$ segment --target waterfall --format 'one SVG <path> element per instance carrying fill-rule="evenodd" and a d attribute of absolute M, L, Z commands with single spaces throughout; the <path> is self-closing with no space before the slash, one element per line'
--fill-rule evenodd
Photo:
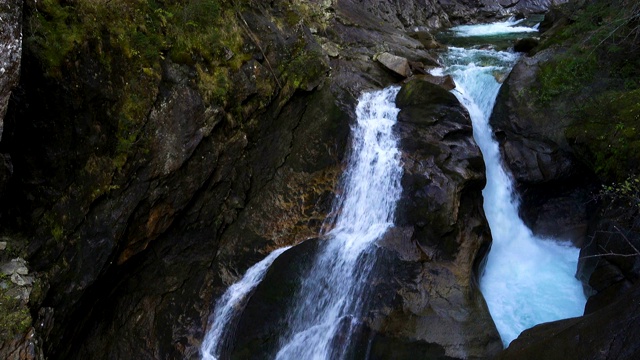
<path fill-rule="evenodd" d="M 542 239 L 534 236 L 518 215 L 518 199 L 514 195 L 513 180 L 502 166 L 498 144 L 492 136 L 489 120 L 500 86 L 496 78 L 507 74 L 518 59 L 518 55 L 507 51 L 501 51 L 450 47 L 443 59 L 445 66 L 444 73 L 452 75 L 457 85 L 454 93 L 469 111 L 473 124 L 474 137 L 482 151 L 487 170 L 487 185 L 483 191 L 485 212 L 492 232 L 493 242 L 484 273 L 480 280 L 480 287 L 505 346 L 518 336 L 522 331 L 540 323 L 581 315 L 586 301 L 580 282 L 574 276 L 576 269 L 579 250 L 570 244 L 554 239 Z M 487 35 L 504 34 L 504 27 L 491 25 L 464 26 L 459 35 Z M 518 27 L 513 31 L 525 31 Z"/>
<path fill-rule="evenodd" d="M 379 91 L 362 94 L 356 109 L 357 120 L 352 130 L 353 145 L 348 167 L 343 179 L 344 192 L 335 206 L 339 211 L 335 226 L 327 235 L 328 239 L 317 255 L 308 277 L 303 280 L 288 316 L 289 328 L 281 339 L 276 359 L 342 359 L 349 344 L 350 331 L 338 340 L 339 331 L 345 327 L 350 329 L 359 324 L 357 318 L 363 310 L 363 302 L 366 298 L 366 280 L 374 263 L 372 256 L 367 256 L 370 245 L 383 235 L 392 224 L 396 203 L 401 193 L 400 180 L 402 173 L 397 142 L 392 130 L 398 111 L 394 103 L 399 87 L 393 87 Z"/>
<path fill-rule="evenodd" d="M 220 356 L 222 348 L 225 344 L 226 337 L 230 332 L 229 330 L 234 327 L 234 320 L 237 320 L 236 315 L 242 311 L 248 300 L 249 296 L 262 279 L 271 265 L 279 255 L 290 247 L 284 247 L 276 250 L 272 252 L 265 258 L 248 269 L 242 279 L 230 286 L 216 303 L 211 323 L 211 330 L 207 333 L 201 348 L 202 360 L 217 360 Z"/>
<path fill-rule="evenodd" d="M 396 203 L 401 193 L 400 181 L 402 170 L 397 140 L 392 131 L 399 111 L 394 102 L 400 87 L 391 87 L 383 90 L 363 94 L 360 98 L 356 110 L 357 119 L 352 128 L 352 149 L 342 181 L 342 195 L 337 198 L 334 210 L 338 214 L 333 229 L 327 233 L 307 277 L 301 279 L 300 288 L 294 296 L 287 317 L 288 328 L 283 330 L 275 358 L 280 359 L 339 359 L 345 356 L 353 328 L 359 324 L 357 318 L 364 311 L 363 306 L 366 299 L 366 281 L 375 262 L 369 251 L 372 244 L 392 226 Z M 271 264 L 284 249 L 279 249 L 251 268 L 241 280 L 229 288 L 216 304 L 211 327 L 201 348 L 202 360 L 217 360 L 225 343 L 225 337 L 235 325 L 236 315 L 242 311 L 250 293 L 261 280 Z M 347 335 L 339 333 L 346 329 Z"/>

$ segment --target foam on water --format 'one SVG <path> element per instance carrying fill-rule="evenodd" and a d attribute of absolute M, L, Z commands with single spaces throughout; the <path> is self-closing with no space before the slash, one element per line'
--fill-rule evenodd
<path fill-rule="evenodd" d="M 506 21 L 487 24 L 469 25 L 462 25 L 451 28 L 451 30 L 461 37 L 484 36 L 488 36 L 505 34 L 520 33 L 537 32 L 537 28 L 533 28 L 524 26 L 516 26 L 522 22 L 521 20 L 510 20 Z"/>

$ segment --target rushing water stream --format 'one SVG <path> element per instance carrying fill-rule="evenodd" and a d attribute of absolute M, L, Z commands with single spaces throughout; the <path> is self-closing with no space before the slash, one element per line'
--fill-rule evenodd
<path fill-rule="evenodd" d="M 513 181 L 502 165 L 498 144 L 492 136 L 489 120 L 500 86 L 496 78 L 501 78 L 509 72 L 519 57 L 512 52 L 480 49 L 467 49 L 451 47 L 443 59 L 445 66 L 444 72 L 453 76 L 457 86 L 454 93 L 467 108 L 472 119 L 475 139 L 482 151 L 487 171 L 487 185 L 483 192 L 485 213 L 492 232 L 493 242 L 484 274 L 481 278 L 480 287 L 503 341 L 506 346 L 524 330 L 540 323 L 581 315 L 586 301 L 581 284 L 575 277 L 579 249 L 556 239 L 542 239 L 534 236 L 519 217 L 518 212 L 519 203 L 513 192 Z M 518 26 L 514 23 L 507 22 L 496 24 L 465 26 L 452 29 L 460 36 L 481 36 L 535 31 L 535 29 Z"/>
<path fill-rule="evenodd" d="M 264 356 L 283 360 L 316 359 L 341 359 L 347 355 L 347 348 L 354 341 L 350 337 L 363 311 L 363 300 L 369 296 L 365 282 L 376 262 L 371 253 L 372 246 L 392 225 L 396 204 L 401 192 L 400 180 L 402 171 L 397 141 L 392 131 L 398 112 L 394 103 L 399 87 L 362 94 L 356 110 L 357 120 L 352 129 L 352 149 L 342 183 L 343 192 L 334 205 L 337 215 L 333 229 L 327 234 L 315 258 L 307 277 L 303 278 L 287 312 L 286 328 L 282 329 L 275 353 Z M 560 241 L 535 237 L 518 216 L 518 202 L 513 193 L 513 181 L 502 166 L 497 142 L 493 139 L 489 119 L 500 85 L 496 78 L 503 78 L 517 61 L 518 55 L 510 52 L 488 49 L 450 47 L 443 59 L 446 68 L 439 70 L 453 76 L 457 85 L 454 93 L 467 108 L 473 121 L 474 136 L 484 155 L 487 172 L 487 185 L 483 192 L 485 212 L 493 235 L 493 243 L 480 286 L 505 346 L 524 330 L 542 322 L 581 315 L 585 301 L 581 285 L 575 278 L 578 249 Z M 272 263 L 285 249 L 279 249 L 249 269 L 241 280 L 230 287 L 216 303 L 211 328 L 201 348 L 203 360 L 220 359 L 226 341 L 249 297 Z M 536 29 L 506 22 L 494 24 L 457 27 L 452 29 L 457 37 L 493 36 L 521 32 L 532 32 Z"/>

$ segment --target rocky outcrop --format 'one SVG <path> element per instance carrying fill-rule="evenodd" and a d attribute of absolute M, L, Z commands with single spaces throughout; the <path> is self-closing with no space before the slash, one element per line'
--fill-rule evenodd
<path fill-rule="evenodd" d="M 376 264 L 367 284 L 367 312 L 358 320 L 359 326 L 349 352 L 354 358 L 386 358 L 411 359 L 419 354 L 436 359 L 467 358 L 490 358 L 501 349 L 500 339 L 476 283 L 477 276 L 483 258 L 490 245 L 490 236 L 481 205 L 481 190 L 484 185 L 484 165 L 478 148 L 473 140 L 469 117 L 454 95 L 438 86 L 422 80 L 414 80 L 403 86 L 397 98 L 397 106 L 401 109 L 396 130 L 400 138 L 404 171 L 402 180 L 403 190 L 396 214 L 396 226 L 381 239 L 375 252 Z M 230 349 L 230 358 L 260 358 L 274 350 L 277 334 L 285 327 L 287 303 L 298 286 L 297 279 L 308 271 L 314 254 L 324 239 L 313 239 L 288 250 L 276 260 L 250 300 L 239 321 L 235 342 Z"/>
<path fill-rule="evenodd" d="M 569 0 L 458 0 L 441 0 L 439 2 L 443 9 L 447 14 L 452 23 L 457 24 L 465 23 L 486 22 L 492 19 L 517 15 L 521 17 L 537 13 L 543 13 L 552 6 L 565 3 Z"/>
<path fill-rule="evenodd" d="M 376 60 L 387 68 L 400 76 L 405 77 L 405 78 L 411 76 L 412 74 L 409 63 L 407 59 L 384 52 L 375 57 L 375 61 Z"/>
<path fill-rule="evenodd" d="M 479 149 L 473 139 L 470 119 L 466 111 L 452 94 L 439 86 L 423 80 L 415 80 L 403 86 L 395 102 L 400 109 L 397 128 L 403 160 L 404 174 L 402 180 L 403 192 L 399 201 L 395 223 L 397 227 L 380 245 L 391 265 L 387 274 L 401 273 L 398 268 L 413 268 L 418 275 L 396 283 L 388 283 L 400 297 L 400 303 L 380 311 L 372 320 L 372 328 L 384 338 L 442 346 L 446 356 L 457 358 L 491 358 L 501 347 L 500 340 L 476 281 L 482 267 L 481 263 L 490 246 L 490 237 L 481 203 L 481 190 L 485 184 L 484 165 Z"/>
<path fill-rule="evenodd" d="M 564 135 L 565 130 L 573 121 L 562 115 L 571 99 L 567 98 L 564 103 L 560 103 L 549 106 L 537 107 L 535 90 L 539 65 L 554 56 L 554 50 L 546 50 L 529 57 L 522 58 L 514 68 L 501 89 L 490 121 L 500 145 L 501 154 L 516 183 L 521 199 L 520 213 L 527 225 L 538 235 L 572 240 L 579 245 L 584 243 L 587 228 L 589 199 L 593 188 L 588 185 L 593 177 L 580 160 L 575 156 Z M 578 182 L 586 186 L 575 186 Z"/>

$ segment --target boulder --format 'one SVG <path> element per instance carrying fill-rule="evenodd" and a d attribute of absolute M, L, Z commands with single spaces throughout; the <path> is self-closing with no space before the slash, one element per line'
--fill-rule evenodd
<path fill-rule="evenodd" d="M 426 81 L 439 86 L 448 91 L 452 90 L 456 87 L 455 82 L 450 75 L 441 76 L 437 76 L 426 73 L 427 74 L 416 75 L 414 76 L 416 80 Z"/>
<path fill-rule="evenodd" d="M 410 66 L 409 61 L 405 58 L 388 53 L 384 52 L 385 53 L 378 54 L 375 58 L 375 60 L 396 74 L 404 77 L 408 77 L 412 75 Z"/>
<path fill-rule="evenodd" d="M 518 39 L 514 44 L 514 51 L 518 52 L 527 53 L 534 49 L 539 43 L 539 40 L 535 38 L 521 38 L 523 39 Z"/>

